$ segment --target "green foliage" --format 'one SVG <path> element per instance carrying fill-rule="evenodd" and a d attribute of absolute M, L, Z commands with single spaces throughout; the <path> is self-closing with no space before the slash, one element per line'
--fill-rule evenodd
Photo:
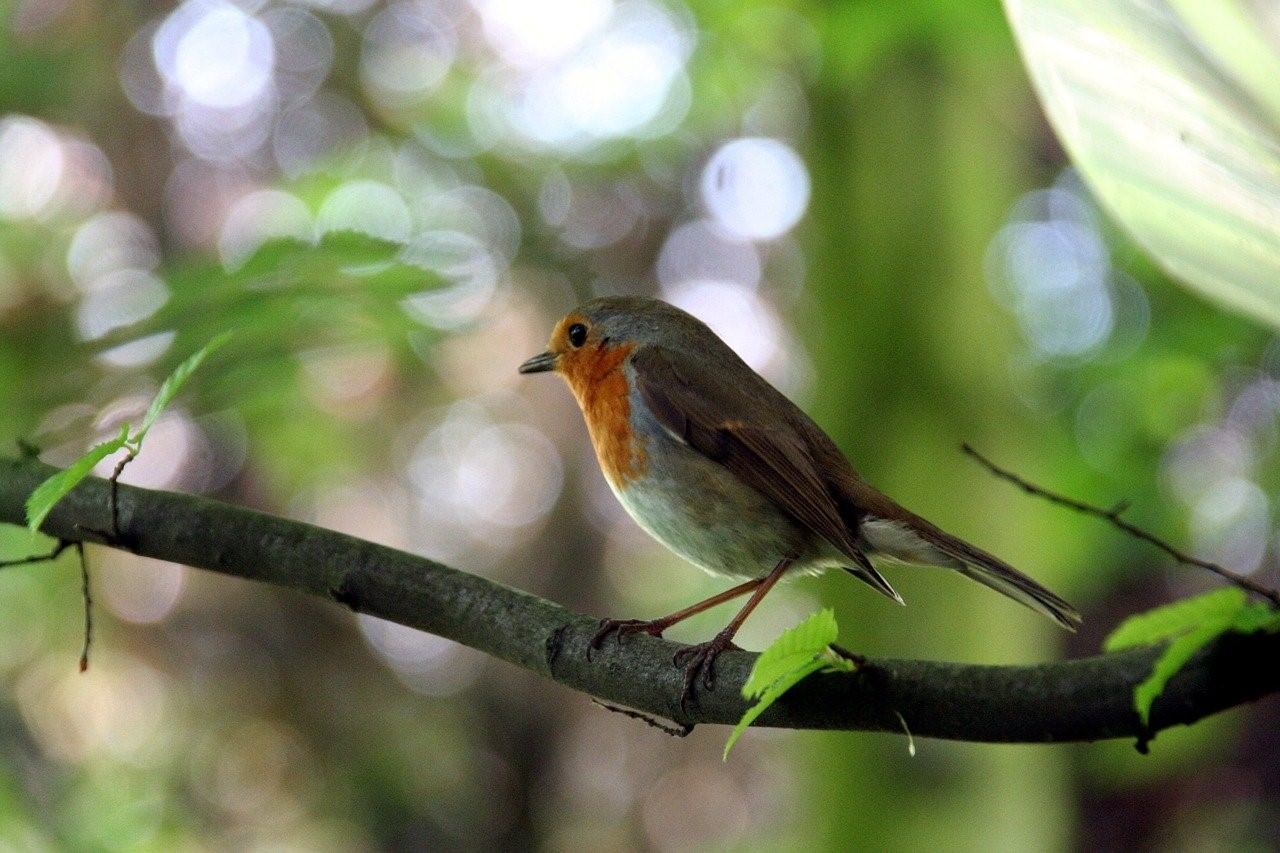
<path fill-rule="evenodd" d="M 813 673 L 821 671 L 854 671 L 854 663 L 836 654 L 829 647 L 838 637 L 838 626 L 832 609 L 825 607 L 794 627 L 784 632 L 758 657 L 742 690 L 743 698 L 759 700 L 746 711 L 729 736 L 722 755 L 725 759 L 746 728 L 770 706 L 796 684 Z"/>
<path fill-rule="evenodd" d="M 1127 618 L 1104 640 L 1104 649 L 1109 652 L 1144 645 L 1151 645 L 1194 629 L 1205 623 L 1225 620 L 1226 624 L 1246 605 L 1246 598 L 1243 591 L 1235 587 L 1225 587 L 1208 593 L 1162 606 Z"/>
<path fill-rule="evenodd" d="M 231 332 L 225 332 L 212 340 L 202 348 L 179 365 L 164 382 L 150 404 L 137 433 L 129 440 L 135 451 L 139 450 L 146 435 L 164 410 L 181 389 L 191 375 L 210 354 L 227 342 L 231 336 Z"/>
<path fill-rule="evenodd" d="M 174 267 L 165 274 L 173 296 L 147 323 L 158 329 L 175 328 L 186 341 L 211 339 L 231 320 L 254 352 L 294 351 L 290 344 L 300 340 L 312 345 L 338 333 L 366 327 L 380 328 L 390 340 L 422 328 L 405 313 L 401 300 L 441 284 L 441 275 L 427 268 L 435 259 L 428 257 L 405 258 L 406 245 L 353 231 L 328 232 L 315 243 L 289 237 L 269 240 L 232 269 L 207 261 Z M 108 339 L 108 345 L 137 337 L 138 329 L 126 329 Z"/>
<path fill-rule="evenodd" d="M 118 436 L 95 446 L 65 469 L 53 475 L 40 484 L 27 499 L 26 508 L 29 529 L 34 533 L 54 506 L 91 472 L 94 467 L 102 460 L 126 446 L 129 426 L 124 423 Z"/>
<path fill-rule="evenodd" d="M 1169 680 L 1204 646 L 1226 632 L 1251 633 L 1261 630 L 1280 631 L 1280 614 L 1265 604 L 1249 604 L 1244 591 L 1236 587 L 1228 587 L 1170 604 L 1128 618 L 1105 640 L 1104 649 L 1112 651 L 1171 640 L 1150 673 L 1134 690 L 1134 704 L 1143 725 L 1148 725 L 1152 703 L 1163 691 Z"/>
<path fill-rule="evenodd" d="M 121 449 L 128 449 L 131 458 L 140 451 L 143 440 L 160 415 L 203 361 L 230 338 L 230 333 L 223 333 L 216 337 L 178 366 L 167 378 L 151 402 L 139 430 L 130 437 L 130 425 L 126 423 L 122 425 L 118 436 L 95 446 L 67 467 L 42 482 L 27 499 L 26 508 L 29 529 L 34 533 L 54 506 L 88 475 L 99 462 Z"/>
<path fill-rule="evenodd" d="M 1134 706 L 1144 726 L 1149 723 L 1150 710 L 1154 701 L 1163 691 L 1167 683 L 1191 658 L 1198 650 L 1230 628 L 1231 617 L 1218 615 L 1176 638 L 1169 644 L 1155 664 L 1151 674 L 1134 688 Z"/>
<path fill-rule="evenodd" d="M 1231 625 L 1231 630 L 1238 633 L 1248 634 L 1260 631 L 1275 632 L 1280 630 L 1280 613 L 1270 606 L 1263 603 L 1255 603 L 1245 607 L 1236 614 Z"/>

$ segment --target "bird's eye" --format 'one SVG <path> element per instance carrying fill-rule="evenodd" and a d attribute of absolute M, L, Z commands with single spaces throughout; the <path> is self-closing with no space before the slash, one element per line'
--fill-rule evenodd
<path fill-rule="evenodd" d="M 579 348 L 586 342 L 588 331 L 585 325 L 580 323 L 575 323 L 568 328 L 567 335 L 570 344 L 575 348 Z"/>

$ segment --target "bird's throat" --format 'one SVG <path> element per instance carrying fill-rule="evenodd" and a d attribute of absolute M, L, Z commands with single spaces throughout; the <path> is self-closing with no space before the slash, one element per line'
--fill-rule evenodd
<path fill-rule="evenodd" d="M 611 347 L 601 346 L 577 353 L 563 365 L 562 371 L 581 407 L 602 470 L 614 488 L 625 488 L 630 481 L 645 471 L 645 449 L 631 430 L 629 384 L 622 364 L 635 346 L 631 344 L 620 344 Z"/>

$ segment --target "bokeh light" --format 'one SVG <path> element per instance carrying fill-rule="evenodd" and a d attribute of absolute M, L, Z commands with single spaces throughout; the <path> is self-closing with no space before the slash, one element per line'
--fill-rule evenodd
<path fill-rule="evenodd" d="M 28 117 L 11 115 L 0 119 L 0 216 L 7 218 L 32 218 L 41 216 L 53 202 L 63 175 L 65 160 L 63 148 L 56 134 L 44 123 Z"/>
<path fill-rule="evenodd" d="M 805 212 L 809 201 L 810 181 L 806 168 L 794 150 L 782 141 L 763 138 L 743 138 L 727 143 L 714 153 L 703 170 L 700 185 L 702 200 L 711 216 L 728 233 L 743 240 L 765 240 L 778 237 L 793 227 Z"/>

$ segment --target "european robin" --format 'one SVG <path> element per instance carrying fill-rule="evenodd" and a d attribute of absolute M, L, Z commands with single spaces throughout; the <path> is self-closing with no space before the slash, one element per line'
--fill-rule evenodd
<path fill-rule="evenodd" d="M 735 587 L 664 617 L 651 620 L 604 620 L 590 647 L 597 648 L 611 634 L 646 633 L 657 636 L 677 622 L 716 605 L 750 593 L 750 598 L 728 625 L 708 642 L 682 649 L 675 663 L 686 657 L 684 702 L 701 674 L 708 689 L 713 683 L 715 658 L 728 647 L 744 621 L 782 576 L 841 568 L 901 605 L 902 599 L 873 564 L 884 561 L 950 568 L 1035 610 L 1072 631 L 1082 620 L 1077 611 L 1059 596 L 992 555 L 948 533 L 896 503 L 862 479 L 833 442 L 804 412 L 755 372 L 700 320 L 662 301 L 639 298 L 599 298 L 586 303 L 561 319 L 552 332 L 548 350 L 520 364 L 519 373 L 557 372 L 565 378 L 581 407 L 602 472 L 615 495 L 638 525 L 670 549 L 708 572 L 744 580 Z"/>

